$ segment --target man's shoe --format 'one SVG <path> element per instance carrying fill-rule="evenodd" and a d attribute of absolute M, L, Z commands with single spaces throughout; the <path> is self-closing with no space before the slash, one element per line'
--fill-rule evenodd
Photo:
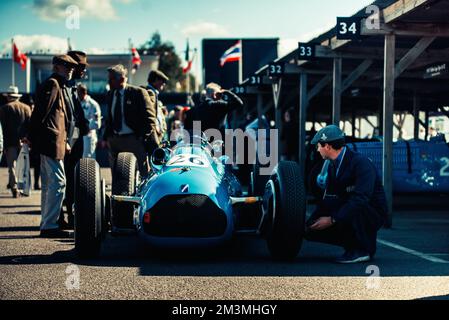
<path fill-rule="evenodd" d="M 40 237 L 43 238 L 70 238 L 71 236 L 72 235 L 68 232 L 62 231 L 61 229 L 57 228 L 55 229 L 51 229 L 41 230 L 40 233 Z"/>
<path fill-rule="evenodd" d="M 11 189 L 12 194 L 13 198 L 20 198 L 21 196 L 21 194 L 19 190 L 17 189 Z"/>
<path fill-rule="evenodd" d="M 345 264 L 349 264 L 365 262 L 372 260 L 370 254 L 365 251 L 361 250 L 348 250 L 340 257 L 336 259 L 337 264 L 338 263 Z"/>
<path fill-rule="evenodd" d="M 39 184 L 35 184 L 34 186 L 34 190 L 41 190 L 41 188 Z"/>

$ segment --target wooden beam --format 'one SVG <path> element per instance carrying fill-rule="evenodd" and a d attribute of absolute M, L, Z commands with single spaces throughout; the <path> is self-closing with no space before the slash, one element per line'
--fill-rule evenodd
<path fill-rule="evenodd" d="M 323 90 L 331 81 L 332 80 L 332 76 L 330 74 L 328 75 L 327 75 L 318 82 L 309 92 L 308 97 L 309 101 L 311 100 Z"/>
<path fill-rule="evenodd" d="M 408 13 L 425 4 L 431 3 L 431 0 L 401 0 L 396 2 L 388 7 L 382 10 L 381 16 L 383 16 L 384 23 L 390 23 L 402 16 Z"/>
<path fill-rule="evenodd" d="M 385 51 L 384 74 L 383 99 L 383 167 L 382 174 L 387 203 L 388 220 L 385 227 L 391 227 L 392 225 L 393 194 L 392 185 L 393 163 L 393 123 L 394 101 L 395 69 L 395 45 L 396 39 L 395 35 L 385 35 Z"/>
<path fill-rule="evenodd" d="M 449 37 L 449 24 L 416 23 L 395 23 L 388 25 L 382 22 L 379 29 L 369 29 L 362 21 L 361 35 L 366 36 L 377 36 L 389 34 L 393 33 L 398 36 L 426 37 Z"/>
<path fill-rule="evenodd" d="M 299 164 L 305 168 L 306 160 L 306 123 L 307 119 L 306 118 L 309 101 L 308 95 L 307 86 L 308 77 L 306 73 L 301 73 L 299 77 L 300 77 L 299 84 L 299 140 L 299 154 L 298 156 Z"/>
<path fill-rule="evenodd" d="M 370 68 L 373 63 L 373 60 L 365 60 L 343 81 L 341 91 L 343 92 L 349 88 L 354 82 Z"/>
<path fill-rule="evenodd" d="M 416 45 L 411 49 L 409 51 L 397 64 L 395 68 L 395 78 L 399 77 L 419 56 L 423 53 L 436 38 L 437 37 L 425 37 L 421 39 L 420 39 Z"/>
<path fill-rule="evenodd" d="M 333 124 L 339 126 L 341 111 L 341 104 L 342 82 L 342 58 L 334 58 L 333 75 L 333 103 L 332 120 Z"/>

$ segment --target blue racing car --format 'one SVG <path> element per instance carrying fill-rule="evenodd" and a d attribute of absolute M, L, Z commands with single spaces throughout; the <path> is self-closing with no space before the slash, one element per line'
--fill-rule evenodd
<path fill-rule="evenodd" d="M 244 192 L 240 183 L 234 174 L 226 156 L 214 157 L 212 152 L 222 147 L 222 141 L 217 141 L 212 144 L 202 135 L 197 141 L 180 141 L 172 147 L 166 147 L 155 150 L 151 157 L 151 175 L 145 179 L 140 179 L 136 159 L 132 153 L 120 153 L 114 166 L 111 197 L 105 194 L 105 182 L 101 179 L 99 166 L 94 159 L 81 159 L 76 169 L 75 202 L 75 248 L 78 255 L 83 258 L 93 258 L 100 254 L 102 242 L 109 231 L 113 234 L 135 233 L 152 246 L 169 248 L 214 246 L 224 243 L 239 234 L 252 234 L 264 237 L 273 258 L 287 260 L 296 258 L 301 246 L 305 227 L 305 212 L 306 202 L 304 184 L 300 168 L 297 163 L 282 161 L 277 165 L 260 194 Z M 253 185 L 249 190 L 256 190 Z"/>

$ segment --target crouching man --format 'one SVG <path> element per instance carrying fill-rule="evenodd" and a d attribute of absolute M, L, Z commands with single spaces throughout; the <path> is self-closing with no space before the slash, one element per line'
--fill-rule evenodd
<path fill-rule="evenodd" d="M 375 256 L 377 233 L 387 219 L 387 207 L 385 193 L 378 173 L 372 162 L 366 157 L 345 147 L 345 135 L 335 124 L 324 128 L 318 132 L 312 140 L 312 144 L 317 145 L 317 149 L 322 158 L 330 162 L 327 171 L 327 178 L 322 187 L 325 189 L 323 199 L 318 203 L 317 208 L 308 221 L 305 238 L 309 240 L 331 244 L 343 247 L 346 252 L 335 261 L 339 263 L 354 263 L 370 261 Z"/>

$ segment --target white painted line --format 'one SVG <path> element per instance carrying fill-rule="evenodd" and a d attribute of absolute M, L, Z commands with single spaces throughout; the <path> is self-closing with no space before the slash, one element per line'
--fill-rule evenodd
<path fill-rule="evenodd" d="M 391 242 L 380 239 L 378 239 L 377 242 L 384 245 L 395 249 L 404 252 L 432 262 L 437 263 L 449 264 L 449 261 L 434 257 L 430 255 L 419 252 L 402 246 L 396 244 Z"/>

